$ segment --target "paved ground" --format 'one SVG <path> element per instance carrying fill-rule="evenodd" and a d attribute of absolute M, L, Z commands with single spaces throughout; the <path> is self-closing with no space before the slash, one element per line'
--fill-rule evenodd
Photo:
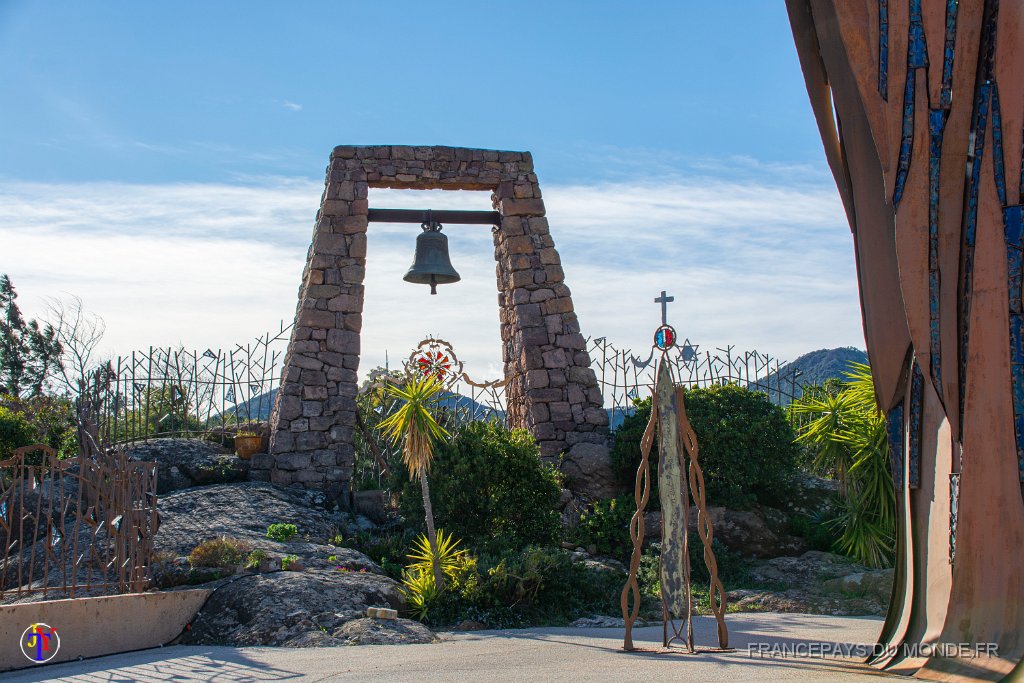
<path fill-rule="evenodd" d="M 36 668 L 0 676 L 7 683 L 52 680 L 98 683 L 102 681 L 203 681 L 236 683 L 279 680 L 302 681 L 367 681 L 410 682 L 455 681 L 467 683 L 509 681 L 590 683 L 604 681 L 766 681 L 862 681 L 890 678 L 855 662 L 858 645 L 869 649 L 881 627 L 881 619 L 762 613 L 729 615 L 730 645 L 736 649 L 726 652 L 709 649 L 715 642 L 714 619 L 699 616 L 696 621 L 697 654 L 661 650 L 661 626 L 635 630 L 634 643 L 645 651 L 629 654 L 621 652 L 622 629 L 551 628 L 445 634 L 441 643 L 431 645 L 371 646 L 297 649 L 176 646 Z M 843 658 L 844 650 L 855 656 Z"/>

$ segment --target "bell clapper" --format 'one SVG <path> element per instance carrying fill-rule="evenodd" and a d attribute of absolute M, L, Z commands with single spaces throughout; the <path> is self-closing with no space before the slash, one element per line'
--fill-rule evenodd
<path fill-rule="evenodd" d="M 431 289 L 430 294 L 435 296 L 437 293 L 437 280 L 436 275 L 431 275 L 431 279 L 430 284 Z"/>

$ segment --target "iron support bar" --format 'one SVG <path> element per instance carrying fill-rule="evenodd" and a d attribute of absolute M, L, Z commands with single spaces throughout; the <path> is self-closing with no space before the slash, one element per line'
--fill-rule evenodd
<path fill-rule="evenodd" d="M 501 217 L 498 211 L 435 210 L 389 209 L 376 209 L 370 208 L 368 212 L 368 222 L 409 223 L 422 224 L 432 220 L 446 225 L 457 224 L 475 224 L 500 226 Z"/>

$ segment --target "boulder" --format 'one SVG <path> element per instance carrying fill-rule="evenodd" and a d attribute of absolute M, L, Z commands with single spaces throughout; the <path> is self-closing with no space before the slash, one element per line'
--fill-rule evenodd
<path fill-rule="evenodd" d="M 385 605 L 398 609 L 403 605 L 396 581 L 373 573 L 342 572 L 323 569 L 312 569 L 304 572 L 278 572 L 242 576 L 219 587 L 199 612 L 181 639 L 182 644 L 216 644 L 236 646 L 262 645 L 295 647 L 392 642 L 410 642 L 381 633 L 392 627 L 382 626 L 362 638 L 358 627 L 353 634 L 342 629 L 351 622 L 377 622 L 364 617 L 368 606 Z M 392 630 L 405 634 L 411 631 L 405 619 L 378 623 L 396 625 Z M 423 639 L 425 627 L 416 636 Z"/>
<path fill-rule="evenodd" d="M 162 495 L 184 488 L 241 481 L 247 478 L 249 463 L 237 457 L 225 447 L 215 443 L 195 439 L 167 438 L 134 444 L 127 448 L 127 456 L 133 460 L 157 462 L 157 494 Z"/>
<path fill-rule="evenodd" d="M 487 625 L 481 622 L 467 619 L 459 623 L 453 630 L 460 631 L 474 631 L 485 630 L 487 629 Z"/>
<path fill-rule="evenodd" d="M 808 474 L 799 474 L 795 477 L 793 489 L 786 502 L 787 511 L 796 514 L 822 516 L 826 518 L 832 516 L 839 504 L 838 481 L 830 479 L 826 479 Z"/>
<path fill-rule="evenodd" d="M 435 642 L 439 640 L 430 629 L 418 622 L 405 619 L 384 620 L 369 618 L 362 618 L 346 622 L 335 635 L 349 645 L 381 645 L 404 644 L 423 644 Z"/>
<path fill-rule="evenodd" d="M 721 507 L 708 507 L 707 512 L 713 528 L 713 537 L 729 549 L 739 552 L 745 557 L 764 558 L 801 555 L 808 549 L 805 539 L 773 531 L 767 523 L 763 514 L 757 510 L 743 511 L 731 510 Z M 690 509 L 690 531 L 697 531 L 697 517 L 695 508 Z"/>
<path fill-rule="evenodd" d="M 712 526 L 713 538 L 727 548 L 747 557 L 760 559 L 784 556 L 799 556 L 807 550 L 807 543 L 805 539 L 778 531 L 784 525 L 770 517 L 783 513 L 769 509 L 741 511 L 712 506 L 707 509 Z M 661 511 L 651 511 L 644 514 L 644 534 L 646 541 L 661 540 Z M 697 507 L 690 507 L 689 530 L 697 533 Z"/>
<path fill-rule="evenodd" d="M 610 454 L 607 445 L 583 442 L 574 444 L 564 456 L 560 466 L 567 479 L 567 484 L 573 492 L 593 499 L 612 498 L 623 491 L 612 466 Z"/>
<path fill-rule="evenodd" d="M 748 574 L 754 581 L 790 587 L 807 587 L 833 579 L 864 571 L 865 568 L 842 556 L 827 552 L 817 551 L 808 551 L 797 557 L 777 557 L 758 564 L 749 570 Z"/>
<path fill-rule="evenodd" d="M 891 597 L 894 577 L 894 570 L 890 568 L 878 570 L 857 572 L 826 581 L 822 585 L 823 590 L 849 596 L 874 598 L 883 603 L 887 602 Z"/>
<path fill-rule="evenodd" d="M 810 551 L 798 557 L 779 557 L 757 563 L 747 571 L 746 589 L 728 591 L 730 608 L 739 611 L 768 611 L 839 615 L 885 615 L 891 594 L 893 577 L 893 569 L 872 570 L 841 556 L 826 552 Z"/>
<path fill-rule="evenodd" d="M 364 516 L 376 524 L 380 524 L 387 521 L 387 510 L 384 492 L 380 490 L 367 490 L 363 491 L 354 491 L 351 495 L 351 504 L 353 512 Z"/>

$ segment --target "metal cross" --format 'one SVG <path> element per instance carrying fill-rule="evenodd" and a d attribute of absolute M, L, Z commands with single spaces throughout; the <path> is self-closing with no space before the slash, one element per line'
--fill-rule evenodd
<path fill-rule="evenodd" d="M 661 304 L 662 316 L 662 324 L 667 326 L 667 304 L 674 301 L 674 296 L 667 296 L 665 291 L 663 290 L 660 297 L 655 299 L 654 302 Z"/>

